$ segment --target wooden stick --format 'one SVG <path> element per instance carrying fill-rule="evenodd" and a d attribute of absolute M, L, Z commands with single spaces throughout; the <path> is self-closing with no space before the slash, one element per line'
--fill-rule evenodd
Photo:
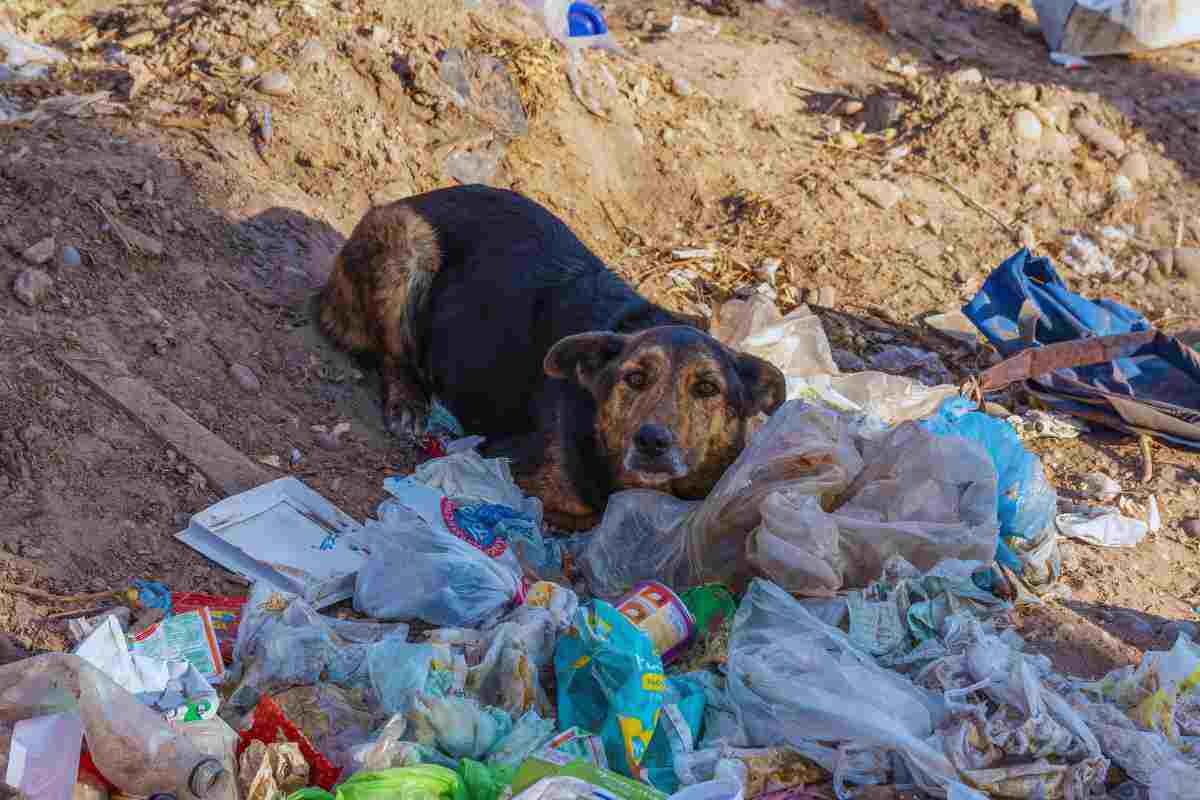
<path fill-rule="evenodd" d="M 24 595 L 32 598 L 63 605 L 94 602 L 106 599 L 118 599 L 123 597 L 125 590 L 113 590 L 102 592 L 71 595 L 57 595 L 31 587 L 19 584 L 0 583 L 0 590 Z"/>

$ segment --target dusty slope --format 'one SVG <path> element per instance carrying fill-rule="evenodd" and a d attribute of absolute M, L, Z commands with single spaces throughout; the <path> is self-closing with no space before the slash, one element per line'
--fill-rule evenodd
<path fill-rule="evenodd" d="M 42 3 L 18 2 L 4 24 L 69 51 L 72 61 L 45 81 L 0 84 L 0 92 L 26 110 L 47 96 L 110 90 L 109 102 L 0 129 L 0 277 L 7 288 L 26 266 L 21 253 L 47 236 L 82 253 L 81 266 L 44 265 L 54 285 L 34 308 L 0 291 L 0 577 L 66 592 L 106 589 L 137 577 L 161 577 L 177 588 L 236 590 L 219 572 L 169 538 L 185 516 L 219 497 L 183 460 L 62 368 L 56 356 L 69 352 L 124 365 L 233 445 L 254 458 L 302 456 L 292 471 L 361 519 L 379 501 L 381 474 L 412 459 L 378 431 L 375 386 L 311 335 L 304 298 L 320 281 L 337 246 L 369 204 L 477 177 L 525 192 L 561 214 L 591 246 L 649 294 L 695 312 L 715 307 L 731 290 L 754 285 L 763 258 L 781 260 L 776 289 L 784 309 L 827 286 L 852 323 L 829 325 L 835 344 L 866 357 L 889 342 L 909 342 L 909 328 L 883 332 L 852 320 L 910 320 L 959 306 L 1022 240 L 1057 258 L 1071 233 L 1126 223 L 1147 247 L 1199 242 L 1194 106 L 1200 67 L 1195 50 L 1098 61 L 1090 71 L 1066 72 L 1048 63 L 1027 7 L 1022 17 L 989 2 L 897 0 L 875 3 L 885 22 L 859 2 L 790 0 L 787 12 L 745 1 L 737 17 L 715 17 L 689 2 L 610 2 L 603 9 L 631 60 L 589 52 L 572 93 L 564 55 L 518 7 L 375 0 L 128 3 L 81 0 L 46 13 Z M 1170 526 L 1132 552 L 1107 553 L 1066 545 L 1072 604 L 1030 621 L 1073 666 L 1092 673 L 1164 638 L 1163 620 L 1190 616 L 1197 584 L 1195 545 L 1179 532 L 1178 521 L 1200 512 L 1195 458 L 1159 450 L 1159 463 L 1178 466 L 1154 485 Z M 1080 291 L 1115 296 L 1170 324 L 1188 324 L 1197 289 L 1178 275 L 1162 275 L 1138 247 L 1105 245 L 1129 275 L 1112 284 L 1063 272 Z M 1041 446 L 1059 487 L 1070 491 L 1081 473 L 1099 468 L 1132 486 L 1137 448 L 1116 436 Z M 1132 199 L 1112 194 L 1118 159 L 1076 137 L 1068 114 L 1085 107 L 1149 163 Z M 0 590 L 0 625 L 27 646 L 60 646 L 62 628 L 36 621 L 49 609 Z M 1037 112 L 1044 130 L 1035 144 L 1018 139 L 1009 120 L 1022 107 Z M 984 358 L 924 336 L 959 376 Z M 269 69 L 285 72 L 292 88 L 285 97 L 255 92 L 254 81 Z M 676 263 L 671 249 L 711 246 L 716 259 Z M 496 56 L 515 84 L 528 123 L 512 102 L 512 87 L 482 55 Z M 232 376 L 232 363 L 249 367 L 259 388 Z M 352 423 L 335 448 L 321 430 Z M 270 142 L 261 135 L 260 112 L 270 106 Z M 674 14 L 698 21 L 671 33 Z M 1094 624 L 1109 628 L 1118 639 L 1098 638 Z M 123 225 L 162 243 L 138 242 Z"/>

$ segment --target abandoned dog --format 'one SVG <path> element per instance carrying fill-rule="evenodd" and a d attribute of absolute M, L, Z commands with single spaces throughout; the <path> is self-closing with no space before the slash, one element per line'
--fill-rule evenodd
<path fill-rule="evenodd" d="M 382 363 L 384 421 L 393 434 L 418 436 L 435 396 L 470 433 L 486 437 L 483 455 L 509 457 L 519 487 L 542 500 L 548 523 L 575 530 L 595 524 L 613 491 L 651 487 L 689 500 L 705 496 L 745 446 L 751 421 L 761 412 L 773 413 L 785 400 L 785 379 L 778 369 L 762 359 L 732 351 L 696 327 L 640 296 L 585 246 L 560 219 L 534 201 L 511 191 L 475 185 L 435 190 L 369 210 L 339 254 L 319 301 L 320 327 L 345 350 L 376 356 Z"/>

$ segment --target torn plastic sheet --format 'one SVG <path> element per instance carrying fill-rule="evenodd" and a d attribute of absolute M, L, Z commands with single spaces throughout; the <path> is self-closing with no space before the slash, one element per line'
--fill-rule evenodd
<path fill-rule="evenodd" d="M 854 426 L 865 432 L 882 432 L 887 426 L 923 417 L 933 412 L 945 398 L 958 394 L 958 388 L 950 385 L 926 386 L 912 378 L 875 371 L 842 374 L 834 361 L 830 345 L 819 318 L 806 306 L 802 305 L 783 317 L 770 299 L 756 295 L 748 300 L 732 299 L 720 308 L 713 336 L 729 346 L 765 359 L 779 367 L 786 377 L 788 400 L 799 399 L 858 417 Z"/>
<path fill-rule="evenodd" d="M 1176 0 L 1032 0 L 1046 42 L 1052 51 L 1078 57 L 1108 55 L 1179 46 L 1200 40 L 1200 5 Z"/>

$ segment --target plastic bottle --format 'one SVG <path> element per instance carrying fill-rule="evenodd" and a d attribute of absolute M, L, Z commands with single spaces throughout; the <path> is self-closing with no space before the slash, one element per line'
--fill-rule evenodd
<path fill-rule="evenodd" d="M 0 669 L 0 718 L 19 719 L 68 710 L 74 704 L 83 722 L 87 747 L 94 764 L 107 780 L 127 795 L 144 796 L 167 792 L 188 800 L 218 800 L 221 787 L 231 778 L 219 760 L 206 755 L 159 714 L 144 705 L 97 668 L 75 655 L 54 653 L 18 661 Z"/>

